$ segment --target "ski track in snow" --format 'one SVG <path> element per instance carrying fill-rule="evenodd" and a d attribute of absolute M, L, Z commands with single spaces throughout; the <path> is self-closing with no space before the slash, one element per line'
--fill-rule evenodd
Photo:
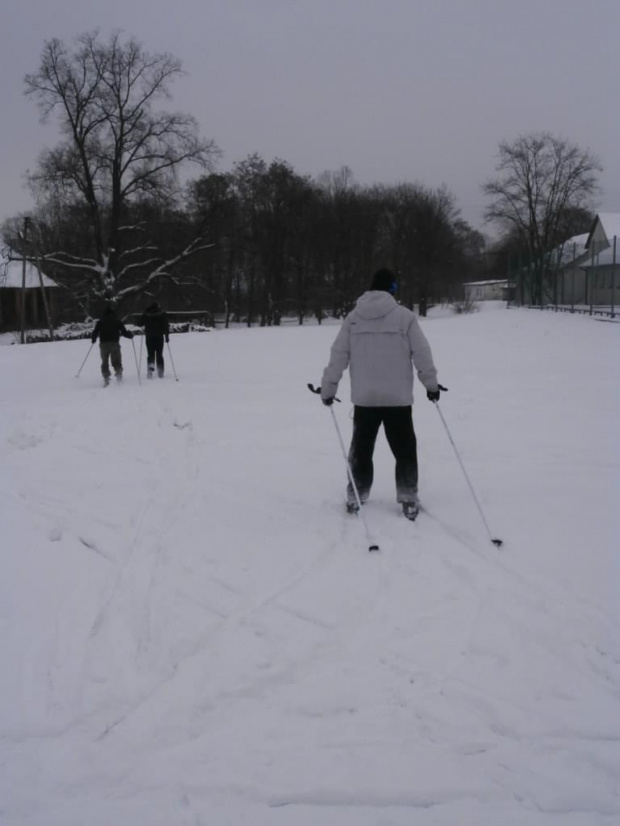
<path fill-rule="evenodd" d="M 479 524 L 449 452 L 428 410 L 415 410 L 424 473 L 438 469 L 414 525 L 400 516 L 391 490 L 393 466 L 384 444 L 378 443 L 375 491 L 364 512 L 382 551 L 370 555 L 361 519 L 342 514 L 342 458 L 324 412 L 299 381 L 300 370 L 313 379 L 325 360 L 336 327 L 297 330 L 233 331 L 209 336 L 209 362 L 203 362 L 204 336 L 178 337 L 180 380 L 91 390 L 88 379 L 61 391 L 53 379 L 13 377 L 15 393 L 0 397 L 2 515 L 11 542 L 0 576 L 0 639 L 4 661 L 14 664 L 5 682 L 0 720 L 0 820 L 12 826 L 233 823 L 355 826 L 475 824 L 609 826 L 620 819 L 620 625 L 614 604 L 570 572 L 552 578 L 554 558 L 536 531 L 511 519 L 511 507 L 498 508 L 505 548 L 494 549 Z M 548 339 L 585 331 L 606 343 L 616 328 L 522 312 L 433 321 L 429 334 L 444 375 L 480 358 L 478 327 L 499 341 L 493 360 Z M 483 500 L 498 504 L 502 480 L 475 463 Z M 472 389 L 456 415 L 445 402 L 454 431 L 467 431 L 477 395 Z M 618 462 L 592 458 L 589 479 L 618 470 Z M 20 351 L 20 371 L 37 371 L 35 344 Z M 565 554 L 579 571 L 578 540 L 564 531 Z M 62 365 L 70 352 L 79 362 L 77 345 L 53 345 Z M 458 505 L 441 512 L 438 483 Z M 614 535 L 598 530 L 595 560 Z M 557 484 L 553 462 L 539 462 L 539 472 Z M 513 355 L 509 382 L 521 381 L 518 357 Z M 539 402 L 537 384 L 517 387 Z M 458 334 L 459 355 L 441 340 Z M 460 433 L 466 459 L 476 451 Z M 0 352 L 9 371 L 12 353 Z M 492 434 L 485 420 L 476 432 Z"/>

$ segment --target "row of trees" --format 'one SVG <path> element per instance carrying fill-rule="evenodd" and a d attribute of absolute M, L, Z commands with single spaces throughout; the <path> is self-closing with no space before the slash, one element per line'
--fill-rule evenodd
<path fill-rule="evenodd" d="M 237 314 L 242 306 L 249 319 L 257 318 L 261 324 L 278 324 L 284 314 L 296 313 L 301 323 L 306 315 L 315 315 L 320 319 L 326 311 L 338 317 L 349 312 L 360 291 L 366 288 L 371 270 L 385 261 L 399 274 L 399 292 L 402 302 L 424 306 L 428 303 L 455 296 L 458 282 L 478 263 L 484 243 L 483 237 L 459 220 L 452 196 L 444 189 L 433 190 L 417 185 L 360 187 L 354 184 L 349 168 L 325 174 L 316 182 L 296 173 L 287 163 L 277 160 L 269 164 L 255 154 L 235 166 L 231 174 L 206 176 L 190 185 L 188 201 L 189 221 L 208 228 L 215 247 L 205 261 L 206 282 L 222 297 L 226 311 Z"/>
<path fill-rule="evenodd" d="M 95 32 L 80 36 L 72 48 L 55 39 L 45 44 L 38 71 L 26 77 L 26 93 L 35 100 L 44 119 L 56 115 L 64 137 L 58 145 L 42 153 L 28 181 L 36 201 L 28 237 L 22 231 L 23 215 L 6 222 L 2 235 L 14 254 L 37 260 L 63 286 L 82 313 L 92 313 L 103 300 L 119 304 L 127 313 L 144 294 L 160 293 L 176 309 L 199 307 L 246 323 L 278 324 L 284 315 L 342 315 L 348 311 L 376 265 L 388 265 L 399 273 L 401 300 L 424 311 L 429 302 L 454 299 L 461 283 L 484 272 L 484 238 L 462 220 L 449 190 L 407 183 L 394 186 L 359 186 L 346 166 L 313 179 L 297 173 L 287 162 L 251 155 L 223 174 L 215 172 L 219 151 L 212 141 L 201 139 L 195 119 L 167 108 L 171 83 L 181 75 L 181 63 L 171 55 L 147 53 L 137 41 L 115 34 L 105 41 Z M 503 225 L 511 242 L 524 245 L 534 254 L 555 241 L 570 220 L 583 220 L 583 201 L 593 193 L 600 166 L 588 153 L 546 134 L 501 145 L 497 179 L 485 185 L 485 191 L 493 200 L 487 216 Z M 179 175 L 191 163 L 201 171 L 198 177 L 181 186 Z"/>

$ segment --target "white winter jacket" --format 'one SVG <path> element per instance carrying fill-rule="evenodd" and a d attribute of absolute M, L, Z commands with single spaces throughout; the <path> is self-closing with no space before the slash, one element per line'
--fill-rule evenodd
<path fill-rule="evenodd" d="M 412 405 L 413 400 L 413 361 L 420 380 L 426 389 L 434 391 L 438 389 L 437 374 L 429 345 L 413 312 L 397 303 L 393 296 L 386 291 L 373 290 L 364 293 L 344 321 L 331 349 L 330 361 L 323 374 L 321 386 L 322 399 L 334 397 L 343 372 L 348 365 L 350 372 L 352 404 L 371 407 Z"/>

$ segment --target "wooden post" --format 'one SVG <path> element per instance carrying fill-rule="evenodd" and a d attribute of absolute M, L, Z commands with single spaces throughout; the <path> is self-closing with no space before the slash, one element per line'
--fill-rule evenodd
<path fill-rule="evenodd" d="M 21 331 L 20 340 L 23 345 L 25 342 L 25 323 L 26 303 L 25 299 L 26 289 L 25 285 L 26 283 L 26 261 L 24 257 L 22 260 L 22 284 L 20 298 L 20 327 Z"/>
<path fill-rule="evenodd" d="M 594 244 L 592 245 L 591 262 L 591 268 L 590 279 L 586 278 L 586 283 L 589 288 L 590 296 L 590 309 L 589 314 L 592 315 L 593 314 L 594 292 L 593 286 L 595 282 L 594 279 Z"/>
<path fill-rule="evenodd" d="M 21 300 L 21 336 L 20 340 L 23 345 L 25 341 L 26 313 L 27 312 L 26 293 L 26 265 L 25 249 L 22 250 L 22 277 Z M 27 235 L 29 223 L 29 218 L 25 216 L 22 238 L 22 242 L 25 248 L 27 241 Z"/>
<path fill-rule="evenodd" d="M 575 277 L 576 273 L 575 271 L 576 249 L 576 244 L 574 241 L 573 248 L 573 253 L 572 276 L 572 283 L 571 306 L 571 313 L 574 313 L 575 307 L 574 308 L 575 300 Z"/>
<path fill-rule="evenodd" d="M 50 335 L 50 341 L 53 341 L 53 326 L 43 279 L 43 276 L 38 255 L 37 255 L 35 260 L 38 273 L 44 309 L 48 328 Z"/>
<path fill-rule="evenodd" d="M 510 287 L 510 257 L 508 254 L 507 265 L 507 280 L 506 298 L 507 300 L 506 305 L 507 309 L 510 305 L 509 295 Z M 488 270 L 485 266 L 485 271 L 489 272 Z M 486 252 L 485 254 L 485 264 L 486 262 Z"/>
<path fill-rule="evenodd" d="M 36 290 L 31 290 L 31 305 L 32 309 L 31 322 L 31 326 L 35 329 L 39 329 L 39 320 L 38 303 Z"/>
<path fill-rule="evenodd" d="M 558 282 L 560 277 L 560 264 L 562 263 L 564 242 L 560 246 L 560 252 L 556 259 L 555 266 L 554 294 L 555 310 L 558 310 L 559 299 L 559 295 L 560 291 Z M 563 276 L 562 278 L 562 295 L 563 293 Z"/>
<path fill-rule="evenodd" d="M 612 274 L 611 297 L 611 317 L 615 319 L 615 292 L 616 270 L 616 262 L 617 240 L 617 236 L 614 235 L 613 244 L 613 257 Z"/>

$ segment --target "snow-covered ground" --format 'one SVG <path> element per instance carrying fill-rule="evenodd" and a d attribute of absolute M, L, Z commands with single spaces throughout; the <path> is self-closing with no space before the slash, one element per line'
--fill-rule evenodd
<path fill-rule="evenodd" d="M 609 826 L 620 823 L 620 389 L 619 328 L 587 317 L 496 308 L 471 315 L 423 319 L 447 393 L 440 404 L 501 549 L 490 544 L 438 414 L 419 389 L 413 414 L 419 439 L 423 512 L 414 525 L 399 515 L 393 491 L 393 461 L 382 435 L 376 449 L 376 484 L 365 515 L 382 552 L 369 555 L 362 521 L 343 514 L 344 465 L 330 413 L 305 387 L 308 380 L 318 384 L 337 325 L 222 331 L 172 337 L 178 377 L 138 385 L 131 343 L 123 340 L 126 381 L 103 390 L 94 350 L 79 379 L 74 377 L 89 347 L 86 341 L 0 347 L 0 822 L 5 826 L 519 826 Z M 336 413 L 347 442 L 350 434 L 348 383 L 343 381 Z"/>

